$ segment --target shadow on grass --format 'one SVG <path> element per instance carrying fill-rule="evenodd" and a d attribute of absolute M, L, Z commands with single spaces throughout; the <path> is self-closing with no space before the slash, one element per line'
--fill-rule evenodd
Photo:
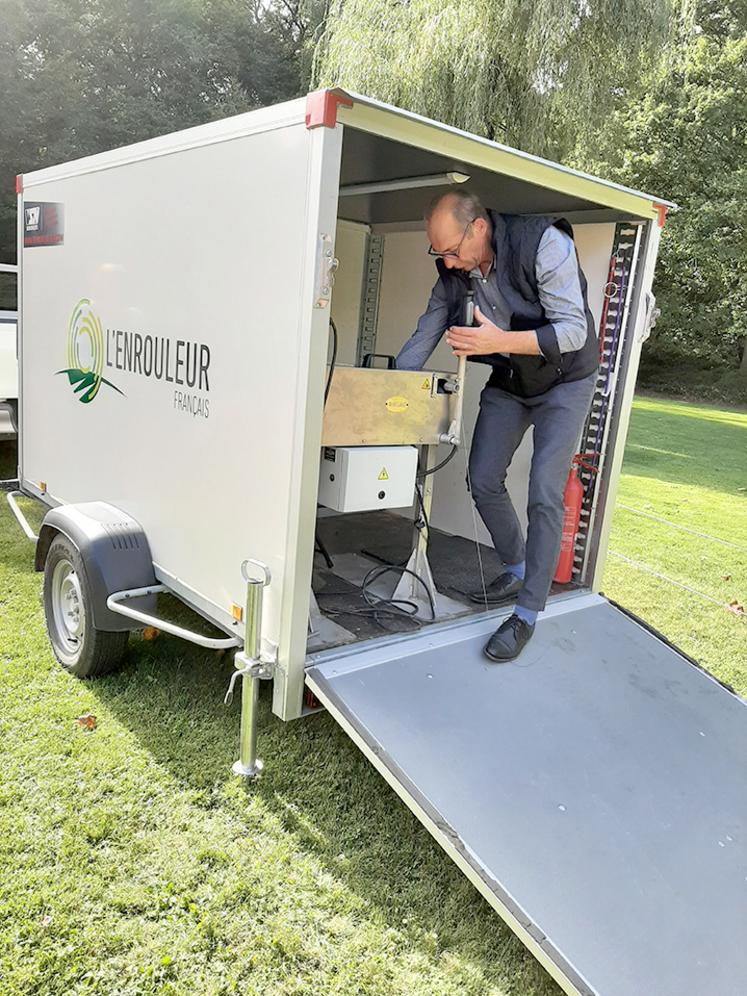
<path fill-rule="evenodd" d="M 525 996 L 554 996 L 561 991 L 448 858 L 327 713 L 285 724 L 271 714 L 271 686 L 263 682 L 259 718 L 259 752 L 266 765 L 262 778 L 243 787 L 230 770 L 239 753 L 240 693 L 229 708 L 222 703 L 233 668 L 231 652 L 210 652 L 162 634 L 150 642 L 133 633 L 122 671 L 93 681 L 88 688 L 185 792 L 193 806 L 241 817 L 246 795 L 259 802 L 269 817 L 269 827 L 279 824 L 299 848 L 340 882 L 384 923 L 406 937 L 409 946 L 431 960 L 438 950 L 470 966 L 485 982 L 486 990 L 497 985 L 500 976 L 506 987 Z M 33 575 L 32 545 L 10 533 L 0 536 L 0 557 L 15 575 Z M 9 514 L 2 516 L 4 525 L 11 522 Z"/>
<path fill-rule="evenodd" d="M 635 400 L 626 447 L 623 468 L 624 473 L 691 486 L 742 496 L 747 479 L 747 416 L 729 411 L 639 397 Z"/>
<path fill-rule="evenodd" d="M 524 994 L 556 994 L 559 989 L 444 853 L 328 714 L 321 713 L 292 723 L 283 723 L 271 714 L 271 686 L 263 682 L 260 700 L 259 751 L 266 767 L 260 780 L 246 784 L 245 791 L 258 799 L 295 842 L 398 931 L 406 920 L 408 939 L 426 955 L 432 955 L 432 931 L 441 945 L 491 977 L 499 964 L 509 978 L 521 974 Z M 209 809 L 234 806 L 225 784 L 236 784 L 229 768 L 239 754 L 240 694 L 228 708 L 222 702 L 233 667 L 230 653 L 210 653 L 163 635 L 150 643 L 133 636 L 124 672 L 96 681 L 95 694 L 192 796 L 196 805 Z"/>

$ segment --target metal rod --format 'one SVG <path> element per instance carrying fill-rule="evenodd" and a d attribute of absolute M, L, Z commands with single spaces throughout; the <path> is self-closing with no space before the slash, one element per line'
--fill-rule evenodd
<path fill-rule="evenodd" d="M 262 769 L 262 763 L 257 757 L 257 721 L 259 686 L 260 678 L 256 675 L 243 674 L 242 679 L 240 749 L 240 757 L 233 767 L 234 773 L 249 778 L 255 777 Z"/>
<path fill-rule="evenodd" d="M 235 655 L 235 662 L 242 679 L 242 698 L 240 738 L 240 757 L 234 764 L 232 769 L 234 773 L 246 778 L 254 778 L 262 769 L 262 762 L 256 757 L 259 683 L 262 671 L 261 652 L 261 635 L 263 596 L 264 587 L 270 582 L 270 571 L 265 565 L 257 561 L 250 560 L 242 562 L 241 573 L 247 584 L 245 619 L 245 643 L 244 652 Z M 249 563 L 262 570 L 262 578 L 249 576 L 247 569 Z"/>
<path fill-rule="evenodd" d="M 113 593 L 107 598 L 107 607 L 112 611 L 138 621 L 206 648 L 223 650 L 238 646 L 240 641 L 234 637 L 212 638 L 198 634 L 158 617 L 122 604 L 126 600 L 170 591 L 164 584 L 159 584 Z"/>
<path fill-rule="evenodd" d="M 466 356 L 459 357 L 457 376 L 459 387 L 456 397 L 456 401 L 454 415 L 454 421 L 456 424 L 456 433 L 460 444 L 462 439 L 462 427 L 463 417 L 464 399 L 466 384 L 466 364 L 467 360 Z"/>
<path fill-rule="evenodd" d="M 259 661 L 260 649 L 262 613 L 264 580 L 249 579 L 247 583 L 245 627 L 245 644 L 244 651 L 246 655 L 254 661 Z"/>
<path fill-rule="evenodd" d="M 33 531 L 22 511 L 18 506 L 15 500 L 18 497 L 25 497 L 22 491 L 9 492 L 6 496 L 7 501 L 14 515 L 28 539 L 33 541 L 37 541 L 38 537 Z"/>

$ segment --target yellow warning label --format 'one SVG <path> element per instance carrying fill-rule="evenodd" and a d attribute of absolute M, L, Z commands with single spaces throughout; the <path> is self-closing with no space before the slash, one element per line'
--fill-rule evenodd
<path fill-rule="evenodd" d="M 387 410 L 393 413 L 401 413 L 406 411 L 410 405 L 406 398 L 399 396 L 394 396 L 389 398 L 388 398 L 385 404 Z"/>
<path fill-rule="evenodd" d="M 430 379 L 425 379 L 422 384 L 421 387 L 422 390 L 429 390 L 431 385 L 430 384 Z"/>
<path fill-rule="evenodd" d="M 389 480 L 389 476 L 387 472 L 386 468 L 383 468 L 378 476 L 378 480 L 380 481 L 384 481 Z"/>

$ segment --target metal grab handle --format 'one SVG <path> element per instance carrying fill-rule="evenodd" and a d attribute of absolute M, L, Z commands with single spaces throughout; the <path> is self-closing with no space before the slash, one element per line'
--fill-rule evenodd
<path fill-rule="evenodd" d="M 127 599 L 165 592 L 169 590 L 164 584 L 158 584 L 114 593 L 107 598 L 107 607 L 112 611 L 139 621 L 208 649 L 227 649 L 239 646 L 240 642 L 236 637 L 214 638 L 206 637 L 164 620 L 120 603 Z"/>
<path fill-rule="evenodd" d="M 20 491 L 13 491 L 6 494 L 6 499 L 16 519 L 20 525 L 27 538 L 33 541 L 38 541 L 38 536 L 33 531 L 25 516 L 16 503 L 15 498 L 20 497 L 27 497 Z"/>

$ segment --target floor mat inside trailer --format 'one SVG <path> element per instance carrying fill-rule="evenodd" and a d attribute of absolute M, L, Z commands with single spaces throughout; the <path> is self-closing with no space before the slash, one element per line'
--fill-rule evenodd
<path fill-rule="evenodd" d="M 431 624 L 429 617 L 420 615 L 418 624 L 392 611 L 374 612 L 362 596 L 360 582 L 368 569 L 385 564 L 405 566 L 411 550 L 413 529 L 411 520 L 386 510 L 340 515 L 322 515 L 317 522 L 317 542 L 312 587 L 323 616 L 332 620 L 348 634 L 344 640 L 338 630 L 321 627 L 321 632 L 309 638 L 309 651 L 315 651 L 344 642 L 355 642 L 383 636 L 389 633 L 406 633 Z M 429 560 L 436 588 L 448 598 L 450 616 L 484 613 L 484 607 L 469 600 L 465 593 L 481 589 L 480 561 L 481 557 L 486 583 L 490 582 L 501 572 L 502 562 L 493 548 L 480 544 L 480 559 L 474 541 L 430 528 Z M 391 573 L 375 589 L 382 593 L 396 586 L 397 574 Z M 550 595 L 574 590 L 579 586 L 553 584 Z"/>
<path fill-rule="evenodd" d="M 405 565 L 412 548 L 413 525 L 411 520 L 388 511 L 374 511 L 322 517 L 317 522 L 317 534 L 329 552 L 333 562 L 335 553 L 359 553 L 370 557 L 376 562 Z M 429 561 L 437 587 L 454 597 L 463 597 L 465 592 L 479 589 L 481 584 L 478 554 L 474 541 L 431 528 L 429 547 Z M 486 580 L 491 582 L 500 571 L 503 562 L 492 548 L 481 544 L 480 549 Z M 321 562 L 317 553 L 316 563 Z"/>
<path fill-rule="evenodd" d="M 747 992 L 747 947 L 741 939 L 747 918 L 747 705 L 635 620 L 597 595 L 578 593 L 550 603 L 524 653 L 514 662 L 496 666 L 482 654 L 496 620 L 483 614 L 364 647 L 352 647 L 310 659 L 307 684 L 470 879 L 567 991 L 608 996 L 682 996 L 687 993 L 740 996 Z"/>

